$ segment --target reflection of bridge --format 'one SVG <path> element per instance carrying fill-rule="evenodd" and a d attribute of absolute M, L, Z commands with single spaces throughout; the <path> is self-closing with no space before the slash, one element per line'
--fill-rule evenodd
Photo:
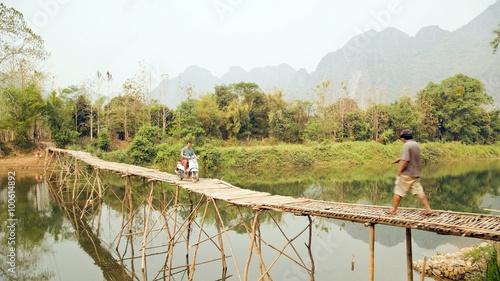
<path fill-rule="evenodd" d="M 131 176 L 140 177 L 152 183 L 148 199 L 143 199 L 151 206 L 154 182 L 165 182 L 177 187 L 177 194 L 180 188 L 205 196 L 207 202 L 216 200 L 223 201 L 235 206 L 248 207 L 255 210 L 255 219 L 251 229 L 247 229 L 253 243 L 258 237 L 258 231 L 255 227 L 258 216 L 262 210 L 271 210 L 309 216 L 316 216 L 362 223 L 370 227 L 370 280 L 373 280 L 373 267 L 375 224 L 382 224 L 406 228 L 407 239 L 408 271 L 408 279 L 412 281 L 411 252 L 411 229 L 417 229 L 447 235 L 465 236 L 491 240 L 500 241 L 500 216 L 444 211 L 435 211 L 433 216 L 424 217 L 422 209 L 408 208 L 399 208 L 397 216 L 384 214 L 388 207 L 330 202 L 288 197 L 242 189 L 225 182 L 215 179 L 202 179 L 196 183 L 181 181 L 174 175 L 156 170 L 125 164 L 104 161 L 92 156 L 88 153 L 76 151 L 49 148 L 46 157 L 46 169 L 54 165 L 61 170 L 59 179 L 63 181 L 68 174 L 75 174 L 75 183 L 79 173 L 78 162 L 82 162 L 93 167 L 98 176 L 99 170 L 105 170 L 120 174 L 127 179 Z M 98 177 L 91 177 L 85 174 L 89 188 L 93 188 L 90 195 L 102 198 L 104 189 Z M 150 231 L 146 222 L 144 229 L 144 237 L 143 244 L 145 244 Z M 217 228 L 222 227 L 218 235 L 225 234 L 224 225 L 217 224 Z M 130 201 L 132 189 L 130 182 L 126 180 L 125 187 L 129 186 Z M 309 274 L 313 280 L 314 270 L 308 269 Z M 73 190 L 73 201 L 79 193 Z M 125 192 L 123 203 L 127 198 L 127 190 Z M 247 262 L 247 268 L 251 258 L 251 252 Z M 266 275 L 268 270 L 263 270 L 262 276 Z M 225 260 L 225 256 L 221 255 L 220 259 Z M 122 222 L 122 232 L 125 226 Z M 255 247 L 256 252 L 260 251 Z"/>

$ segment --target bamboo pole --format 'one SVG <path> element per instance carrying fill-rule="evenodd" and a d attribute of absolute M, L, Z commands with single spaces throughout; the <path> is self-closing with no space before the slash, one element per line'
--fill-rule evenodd
<path fill-rule="evenodd" d="M 128 182 L 127 184 L 127 179 L 125 178 L 125 188 L 123 200 L 121 200 L 122 204 L 122 221 L 120 231 L 118 235 L 118 239 L 117 243 L 115 247 L 115 250 L 118 251 L 119 246 L 123 232 L 125 221 L 125 201 L 127 197 L 127 188 Z"/>
<path fill-rule="evenodd" d="M 100 178 L 100 169 L 98 168 L 96 168 L 96 173 L 98 188 L 98 194 L 99 202 L 102 202 L 103 195 L 102 192 L 103 192 L 102 188 L 102 184 Z"/>
<path fill-rule="evenodd" d="M 200 229 L 198 234 L 197 243 L 195 244 L 195 248 L 193 254 L 192 261 L 191 270 L 189 271 L 188 280 L 193 280 L 195 269 L 196 258 L 200 242 L 202 231 L 206 217 L 209 204 L 208 199 L 205 206 L 205 209 L 200 223 L 199 226 Z"/>
<path fill-rule="evenodd" d="M 374 254 L 375 230 L 375 226 L 374 224 L 370 224 L 370 242 L 369 247 L 370 251 L 369 256 L 369 281 L 374 281 Z"/>
<path fill-rule="evenodd" d="M 76 157 L 75 160 L 75 175 L 73 188 L 72 197 L 73 202 L 75 202 L 75 191 L 77 183 L 78 175 L 78 165 Z"/>
<path fill-rule="evenodd" d="M 306 245 L 310 259 L 311 263 L 311 269 L 310 274 L 311 280 L 314 280 L 315 266 L 315 265 L 312 252 L 312 221 L 311 216 L 307 215 L 307 216 L 309 223 L 308 228 L 309 226 L 309 237 L 308 242 Z"/>
<path fill-rule="evenodd" d="M 407 271 L 408 281 L 413 281 L 413 277 L 412 258 L 412 251 L 411 230 L 410 228 L 406 228 L 406 243 L 407 263 Z"/>
<path fill-rule="evenodd" d="M 250 239 L 251 239 L 249 249 L 249 253 L 246 264 L 245 269 L 244 276 L 244 280 L 248 280 L 248 272 L 250 264 L 253 251 L 254 244 L 256 239 L 256 231 L 257 225 L 259 218 L 259 216 L 262 210 L 260 209 L 258 209 L 255 214 L 254 220 L 252 224 L 252 233 Z"/>
<path fill-rule="evenodd" d="M 222 280 L 225 280 L 226 276 L 227 269 L 227 265 L 225 257 L 224 246 L 221 230 L 221 224 L 222 218 L 219 216 L 218 218 L 215 216 L 215 222 L 218 234 L 218 240 L 220 247 L 221 258 L 222 264 Z M 217 214 L 217 208 L 215 200 L 213 200 L 214 210 L 215 215 Z"/>
<path fill-rule="evenodd" d="M 151 182 L 151 188 L 148 200 L 148 209 L 145 222 L 144 223 L 144 229 L 142 245 L 142 254 L 141 267 L 141 271 L 143 275 L 144 280 L 147 280 L 147 275 L 145 271 L 146 261 L 146 241 L 148 234 L 149 219 L 150 217 L 152 206 L 152 201 L 154 186 L 154 182 Z"/>
<path fill-rule="evenodd" d="M 287 236 L 279 225 L 273 217 L 271 216 L 277 227 L 280 231 L 287 241 L 284 245 L 280 250 L 277 249 L 271 245 L 267 244 L 266 245 L 271 247 L 279 252 L 278 254 L 273 261 L 259 279 L 259 281 L 264 279 L 265 276 L 268 276 L 270 280 L 272 280 L 269 275 L 269 272 L 276 263 L 278 260 L 282 255 L 288 257 L 289 259 L 308 271 L 310 270 L 305 266 L 305 265 L 303 261 L 297 251 L 294 247 L 292 243 L 295 240 L 305 232 L 308 228 L 308 227 L 305 228 L 301 231 L 295 236 L 291 238 L 288 238 Z M 289 245 L 297 255 L 301 263 L 300 263 L 285 253 L 285 250 Z"/>
<path fill-rule="evenodd" d="M 173 252 L 175 244 L 175 237 L 177 230 L 177 221 L 179 198 L 179 194 L 180 186 L 176 184 L 176 190 L 174 200 L 173 220 L 173 225 L 172 236 L 170 237 L 169 246 L 169 254 L 168 252 L 169 260 L 169 264 L 168 269 L 169 267 L 169 273 L 168 280 L 171 280 L 172 276 L 171 271 L 173 260 Z"/>
<path fill-rule="evenodd" d="M 241 281 L 241 274 L 239 270 L 239 266 L 238 266 L 236 258 L 233 250 L 231 241 L 229 236 L 227 232 L 228 230 L 225 226 L 223 222 L 222 216 L 221 216 L 215 201 L 212 197 L 211 199 L 216 213 L 216 221 L 220 221 L 220 225 L 221 223 L 223 230 L 224 228 L 224 233 L 228 242 L 230 251 L 231 251 L 231 255 L 235 264 L 236 270 L 238 274 L 238 277 Z"/>
<path fill-rule="evenodd" d="M 425 255 L 423 261 L 421 276 L 420 277 L 420 281 L 424 281 L 425 277 L 425 273 L 426 269 L 425 271 L 427 261 L 427 257 Z"/>
<path fill-rule="evenodd" d="M 190 276 L 189 272 L 190 268 L 189 263 L 189 245 L 191 233 L 191 226 L 192 222 L 196 216 L 193 216 L 194 210 L 193 205 L 194 205 L 191 192 L 188 192 L 189 202 L 189 212 L 187 229 L 186 240 L 185 248 L 186 252 L 185 257 L 186 263 L 186 267 L 187 275 Z"/>

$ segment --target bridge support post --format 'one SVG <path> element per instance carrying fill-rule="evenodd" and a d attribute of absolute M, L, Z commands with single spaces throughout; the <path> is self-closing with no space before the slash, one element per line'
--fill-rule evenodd
<path fill-rule="evenodd" d="M 413 276 L 412 257 L 412 245 L 411 230 L 410 228 L 406 228 L 406 245 L 407 265 L 407 269 L 408 281 L 413 281 Z"/>
<path fill-rule="evenodd" d="M 369 281 L 373 281 L 374 279 L 374 254 L 375 234 L 375 224 L 369 224 L 370 228 L 370 243 L 369 266 Z"/>

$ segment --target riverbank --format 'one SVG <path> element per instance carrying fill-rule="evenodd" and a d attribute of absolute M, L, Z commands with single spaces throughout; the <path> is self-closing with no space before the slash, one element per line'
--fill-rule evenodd
<path fill-rule="evenodd" d="M 493 281 L 498 279 L 491 280 L 492 276 L 487 275 L 488 266 L 491 266 L 490 261 L 497 262 L 497 252 L 494 248 L 498 249 L 500 244 L 491 241 L 487 241 L 478 245 L 464 248 L 455 253 L 442 254 L 438 253 L 430 258 L 425 260 L 425 268 L 423 271 L 424 264 L 424 260 L 418 260 L 413 263 L 413 267 L 416 271 L 420 272 L 424 271 L 426 276 L 437 278 L 437 280 L 460 280 L 473 281 L 484 280 Z"/>
<path fill-rule="evenodd" d="M 5 169 L 10 169 L 14 168 L 19 169 L 44 169 L 44 159 L 45 155 L 43 155 L 46 152 L 42 151 L 42 156 L 42 157 L 35 157 L 36 152 L 23 154 L 17 153 L 13 153 L 8 156 L 0 158 L 0 168 Z"/>
<path fill-rule="evenodd" d="M 201 156 L 200 164 L 206 167 L 217 167 L 221 168 L 230 167 L 271 167 L 304 166 L 354 165 L 391 163 L 395 159 L 400 156 L 403 143 L 399 141 L 388 144 L 382 144 L 375 142 L 348 142 L 336 143 L 327 141 L 322 143 L 263 145 L 218 147 L 208 144 L 194 147 L 196 153 Z M 492 145 L 467 145 L 460 143 L 454 142 L 452 143 L 421 143 L 422 162 L 427 163 L 437 163 L 443 161 L 452 161 L 486 159 L 500 159 L 500 144 Z M 172 145 L 162 144 L 157 147 L 154 163 L 164 167 L 173 167 L 178 159 L 178 155 L 181 148 Z M 106 160 L 119 162 L 128 159 L 127 155 L 141 153 L 141 151 L 130 151 L 128 148 L 122 151 L 116 151 L 109 153 L 101 153 Z M 147 163 L 131 163 L 135 164 L 149 164 Z"/>

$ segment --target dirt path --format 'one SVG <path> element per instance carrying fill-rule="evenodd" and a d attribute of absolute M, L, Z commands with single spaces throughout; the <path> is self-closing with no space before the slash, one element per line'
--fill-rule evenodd
<path fill-rule="evenodd" d="M 12 168 L 21 169 L 44 169 L 44 163 L 45 151 L 42 151 L 42 157 L 35 157 L 35 153 L 31 154 L 21 154 L 9 156 L 0 159 L 0 169 L 8 169 Z"/>

